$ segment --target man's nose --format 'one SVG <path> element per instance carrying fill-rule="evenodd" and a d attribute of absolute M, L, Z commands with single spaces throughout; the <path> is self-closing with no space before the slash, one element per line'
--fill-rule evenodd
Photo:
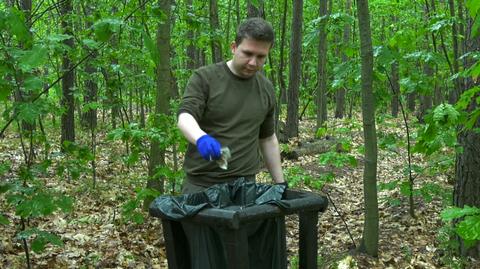
<path fill-rule="evenodd" d="M 257 65 L 257 61 L 256 57 L 250 57 L 248 63 L 250 65 L 255 66 Z"/>

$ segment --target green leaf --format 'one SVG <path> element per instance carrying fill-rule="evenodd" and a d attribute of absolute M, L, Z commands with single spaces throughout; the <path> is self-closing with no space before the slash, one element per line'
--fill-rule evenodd
<path fill-rule="evenodd" d="M 468 9 L 472 18 L 475 18 L 476 16 L 480 11 L 480 1 L 476 0 L 467 0 L 466 2 L 466 6 Z"/>
<path fill-rule="evenodd" d="M 3 214 L 0 214 L 0 224 L 4 225 L 8 225 L 10 222 Z"/>
<path fill-rule="evenodd" d="M 73 199 L 67 196 L 61 195 L 59 199 L 57 199 L 56 204 L 63 212 L 68 213 L 72 211 L 73 207 Z"/>
<path fill-rule="evenodd" d="M 466 123 L 465 122 L 465 127 L 468 129 L 473 129 L 473 128 L 477 122 L 477 121 L 480 116 L 480 109 L 477 108 L 470 114 Z"/>
<path fill-rule="evenodd" d="M 57 246 L 63 246 L 63 243 L 60 237 L 51 233 L 43 231 L 39 231 L 38 230 L 37 235 L 31 244 L 32 249 L 35 253 L 39 253 L 43 251 L 48 243 L 50 243 Z"/>
<path fill-rule="evenodd" d="M 476 207 L 471 207 L 465 204 L 464 208 L 452 207 L 453 208 L 444 209 L 441 214 L 442 220 L 445 221 L 451 221 L 457 218 L 460 218 L 465 216 L 472 215 L 480 214 L 480 209 Z"/>
<path fill-rule="evenodd" d="M 142 33 L 143 37 L 145 46 L 148 50 L 150 54 L 152 61 L 156 64 L 154 65 L 158 66 L 160 62 L 160 56 L 156 45 L 151 38 L 146 32 L 144 32 Z"/>
<path fill-rule="evenodd" d="M 402 183 L 401 181 L 400 188 L 400 193 L 405 196 L 409 196 L 411 193 L 410 183 L 407 181 L 403 181 Z"/>
<path fill-rule="evenodd" d="M 55 211 L 57 207 L 54 203 L 53 196 L 45 193 L 39 193 L 34 195 L 30 200 L 26 199 L 19 203 L 16 209 L 16 214 L 24 218 L 32 216 L 34 217 L 41 216 L 49 215 Z"/>
<path fill-rule="evenodd" d="M 43 46 L 33 46 L 35 47 L 31 50 L 27 51 L 26 52 L 19 60 L 19 64 L 22 70 L 26 72 L 38 67 L 45 62 L 48 52 L 47 48 Z"/>
<path fill-rule="evenodd" d="M 32 38 L 25 23 L 24 15 L 23 12 L 19 11 L 18 9 L 12 8 L 8 14 L 7 21 L 7 23 L 10 28 L 11 33 L 17 37 L 19 41 L 26 43 L 30 43 L 32 39 Z"/>
<path fill-rule="evenodd" d="M 83 39 L 82 42 L 84 45 L 91 49 L 97 49 L 99 47 L 99 43 L 94 40 L 90 39 Z"/>
<path fill-rule="evenodd" d="M 465 110 L 469 106 L 472 101 L 472 100 L 480 91 L 480 87 L 478 86 L 476 86 L 472 88 L 462 93 L 462 94 L 459 99 L 455 105 L 455 108 L 459 110 Z M 480 68 L 480 65 L 478 65 L 479 66 Z"/>
<path fill-rule="evenodd" d="M 477 18 L 475 18 L 472 28 L 471 32 L 471 36 L 473 37 L 477 37 L 480 33 L 480 20 L 477 16 Z"/>
<path fill-rule="evenodd" d="M 2 161 L 2 163 L 0 165 L 0 176 L 2 176 L 7 172 L 10 170 L 11 166 L 11 165 L 10 161 Z M 3 185 L 0 185 L 0 194 L 1 192 L 1 186 Z"/>
<path fill-rule="evenodd" d="M 99 41 L 104 42 L 108 41 L 113 34 L 118 32 L 120 28 L 120 26 L 124 23 L 120 20 L 114 19 L 102 19 L 104 20 L 97 21 L 93 26 L 95 35 Z"/>
<path fill-rule="evenodd" d="M 148 197 L 154 198 L 158 197 L 161 193 L 158 191 L 154 189 L 148 188 L 143 188 L 137 192 L 137 199 L 139 200 L 143 200 Z"/>
<path fill-rule="evenodd" d="M 24 80 L 24 86 L 27 91 L 28 92 L 37 90 L 42 89 L 44 84 L 42 79 L 38 77 L 34 76 L 30 76 Z"/>
<path fill-rule="evenodd" d="M 470 241 L 476 240 L 480 240 L 480 215 L 475 215 L 473 216 L 469 216 L 465 217 L 465 219 L 458 224 L 455 230 L 456 230 L 457 234 L 464 239 Z"/>
<path fill-rule="evenodd" d="M 39 108 L 37 103 L 21 103 L 17 105 L 18 119 L 26 122 L 30 124 L 33 124 L 37 118 L 41 115 L 41 112 Z"/>
<path fill-rule="evenodd" d="M 132 220 L 137 224 L 143 224 L 144 222 L 144 218 L 142 214 L 137 212 L 134 212 L 132 216 Z"/>
<path fill-rule="evenodd" d="M 7 101 L 13 89 L 8 81 L 7 81 L 0 79 L 0 102 L 2 102 Z M 1 75 L 0 77 L 1 79 Z"/>

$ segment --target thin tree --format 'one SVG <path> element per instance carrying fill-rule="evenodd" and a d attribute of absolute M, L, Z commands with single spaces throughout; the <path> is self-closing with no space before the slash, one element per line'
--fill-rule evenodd
<path fill-rule="evenodd" d="M 211 31 L 213 36 L 211 40 L 212 57 L 212 61 L 215 63 L 220 62 L 223 60 L 222 53 L 222 48 L 221 43 L 218 39 L 218 36 L 216 35 L 216 31 L 220 29 L 220 26 L 218 14 L 218 9 L 217 0 L 210 0 L 209 3 L 209 15 Z"/>
<path fill-rule="evenodd" d="M 298 129 L 299 119 L 298 115 L 299 101 L 299 91 L 301 79 L 301 70 L 302 38 L 303 5 L 303 0 L 293 0 L 292 26 L 291 29 L 292 33 L 291 38 L 290 60 L 288 94 L 287 116 L 285 132 L 287 139 L 298 136 Z"/>
<path fill-rule="evenodd" d="M 62 62 L 62 68 L 63 72 L 67 72 L 62 79 L 62 89 L 61 106 L 64 111 L 61 118 L 61 146 L 63 147 L 65 141 L 75 142 L 74 109 L 74 83 L 75 75 L 72 69 L 73 64 L 68 53 L 69 52 L 64 52 Z M 74 44 L 72 26 L 69 16 L 73 12 L 72 2 L 71 0 L 67 0 L 60 3 L 61 20 L 61 24 L 64 34 L 71 36 L 63 42 L 68 48 L 73 48 Z"/>
<path fill-rule="evenodd" d="M 452 40 L 453 58 L 452 63 L 453 61 L 453 71 L 456 75 L 459 71 L 459 54 L 458 37 L 458 33 L 456 20 L 453 20 L 452 25 Z M 460 85 L 460 80 L 458 77 L 454 79 L 454 90 L 450 92 L 449 98 L 449 102 L 453 104 L 458 100 L 460 90 L 461 83 Z M 451 18 L 455 18 L 455 8 L 454 1 L 452 0 L 448 0 L 450 14 Z"/>
<path fill-rule="evenodd" d="M 327 33 L 326 29 L 328 21 L 328 17 L 329 13 L 327 5 L 327 0 L 319 0 L 319 16 L 321 20 L 319 24 L 319 32 L 318 55 L 317 80 L 316 103 L 317 107 L 316 111 L 316 115 L 317 121 L 316 126 L 317 130 L 323 126 L 327 119 L 327 72 L 326 68 L 327 56 Z"/>
<path fill-rule="evenodd" d="M 164 20 L 158 24 L 157 33 L 157 48 L 159 57 L 158 64 L 156 67 L 156 90 L 154 124 L 157 128 L 161 127 L 162 121 L 161 116 L 169 114 L 169 103 L 171 91 L 172 77 L 171 79 L 170 56 L 170 40 L 171 14 L 170 7 L 171 5 L 170 0 L 159 0 L 158 2 L 159 6 L 165 15 Z M 165 151 L 157 139 L 151 139 L 150 156 L 148 171 L 150 176 L 146 187 L 155 189 L 162 193 L 164 192 L 164 178 L 157 175 L 157 168 L 165 165 Z"/>
<path fill-rule="evenodd" d="M 345 103 L 346 89 L 347 88 L 343 87 L 339 89 L 338 89 L 335 95 L 336 106 L 335 115 L 336 118 L 343 118 L 345 113 Z M 349 43 L 350 39 L 351 31 L 351 27 L 349 23 L 345 23 L 343 33 L 343 44 L 345 45 Z M 351 11 L 351 0 L 346 0 L 345 7 L 345 13 L 350 15 Z M 342 61 L 344 65 L 348 61 L 348 57 L 346 53 L 342 51 Z"/>
<path fill-rule="evenodd" d="M 247 16 L 248 18 L 253 17 L 264 17 L 263 8 L 263 1 L 255 1 L 257 5 L 256 6 L 253 2 L 252 4 L 252 0 L 247 0 Z"/>
<path fill-rule="evenodd" d="M 372 89 L 373 77 L 373 52 L 371 36 L 370 20 L 368 4 L 368 0 L 357 0 L 357 13 L 359 24 L 361 59 L 361 77 L 362 99 L 362 109 L 365 151 L 365 164 L 363 177 L 363 181 L 365 208 L 365 217 L 362 240 L 359 250 L 373 256 L 378 256 L 379 225 L 379 221 L 377 191 L 377 182 L 376 178 L 377 170 L 377 144 L 375 120 L 375 100 Z"/>

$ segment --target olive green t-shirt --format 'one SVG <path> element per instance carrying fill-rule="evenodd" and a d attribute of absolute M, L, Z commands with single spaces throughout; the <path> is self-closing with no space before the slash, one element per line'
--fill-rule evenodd
<path fill-rule="evenodd" d="M 196 119 L 202 130 L 218 140 L 223 147 L 229 147 L 231 154 L 227 170 L 220 169 L 216 162 L 204 160 L 198 152 L 195 145 L 189 144 L 186 152 L 184 166 L 187 178 L 191 183 L 204 186 L 225 182 L 237 177 L 254 175 L 259 172 L 260 162 L 259 139 L 268 137 L 274 134 L 274 123 L 275 95 L 273 86 L 267 78 L 259 72 L 250 78 L 246 79 L 238 77 L 232 73 L 225 62 L 221 62 L 203 67 L 195 70 L 188 83 L 178 113 L 186 112 L 190 114 Z"/>

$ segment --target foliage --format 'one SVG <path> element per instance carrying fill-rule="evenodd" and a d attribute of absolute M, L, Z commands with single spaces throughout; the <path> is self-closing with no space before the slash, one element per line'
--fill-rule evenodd
<path fill-rule="evenodd" d="M 466 246 L 469 247 L 474 246 L 480 239 L 480 209 L 476 207 L 471 207 L 466 205 L 462 208 L 454 207 L 443 210 L 441 215 L 443 221 L 448 222 L 454 221 L 455 229 L 455 233 L 459 235 L 463 239 Z"/>
<path fill-rule="evenodd" d="M 413 197 L 418 197 L 429 203 L 436 197 L 440 198 L 446 205 L 452 199 L 451 190 L 437 183 L 426 183 L 413 190 Z M 386 191 L 398 190 L 400 194 L 404 197 L 409 197 L 411 193 L 410 189 L 409 182 L 404 180 L 391 180 L 386 183 L 382 182 L 379 183 L 378 186 L 379 191 Z M 388 196 L 384 198 L 390 205 L 397 206 L 401 204 L 401 199 L 397 197 L 393 196 Z"/>
<path fill-rule="evenodd" d="M 61 178 L 65 175 L 66 171 L 68 174 L 68 180 L 74 180 L 79 179 L 82 174 L 90 170 L 89 166 L 89 162 L 93 160 L 93 155 L 90 150 L 87 146 L 80 145 L 76 143 L 68 141 L 64 141 L 64 152 L 59 154 L 61 157 L 58 163 L 56 171 L 58 176 Z M 57 157 L 54 154 L 53 157 Z"/>
<path fill-rule="evenodd" d="M 331 165 L 337 168 L 341 168 L 347 166 L 356 167 L 358 163 L 355 157 L 349 154 L 341 153 L 334 151 L 327 151 L 329 152 L 324 153 L 319 156 L 319 163 L 323 165 Z"/>
<path fill-rule="evenodd" d="M 28 167 L 21 167 L 20 179 L 0 185 L 0 194 L 4 195 L 7 202 L 10 208 L 14 209 L 15 215 L 19 217 L 23 220 L 42 217 L 46 217 L 53 214 L 57 211 L 61 211 L 67 213 L 71 212 L 73 204 L 73 200 L 69 197 L 59 192 L 46 188 L 42 180 L 38 180 L 35 175 L 40 172 L 38 168 L 29 169 Z M 59 246 L 63 245 L 62 239 L 52 233 L 34 227 L 32 228 L 24 229 L 17 233 L 17 238 L 28 240 L 32 240 L 31 243 L 32 250 L 36 252 L 42 252 L 48 243 Z M 4 216 L 0 216 L 0 222 L 6 225 L 10 221 Z M 28 182 L 26 185 L 21 181 Z"/>
<path fill-rule="evenodd" d="M 287 179 L 289 186 L 293 188 L 297 188 L 304 185 L 317 190 L 321 190 L 325 184 L 333 181 L 334 177 L 333 173 L 330 172 L 324 173 L 317 177 L 310 175 L 306 170 L 299 166 L 295 166 L 284 169 L 285 178 Z"/>
<path fill-rule="evenodd" d="M 144 221 L 144 213 L 141 209 L 141 205 L 146 198 L 157 198 L 160 194 L 159 192 L 153 189 L 145 188 L 137 188 L 135 191 L 136 194 L 134 198 L 130 199 L 124 204 L 122 206 L 122 215 L 125 222 L 132 221 L 137 224 L 142 224 Z"/>
<path fill-rule="evenodd" d="M 444 147 L 448 147 L 452 148 L 456 146 L 456 127 L 459 122 L 460 114 L 451 104 L 441 104 L 432 110 L 430 113 L 425 116 L 425 126 L 420 126 L 417 136 L 417 142 L 414 147 L 414 152 L 423 153 L 427 155 L 430 155 L 438 151 Z"/>

